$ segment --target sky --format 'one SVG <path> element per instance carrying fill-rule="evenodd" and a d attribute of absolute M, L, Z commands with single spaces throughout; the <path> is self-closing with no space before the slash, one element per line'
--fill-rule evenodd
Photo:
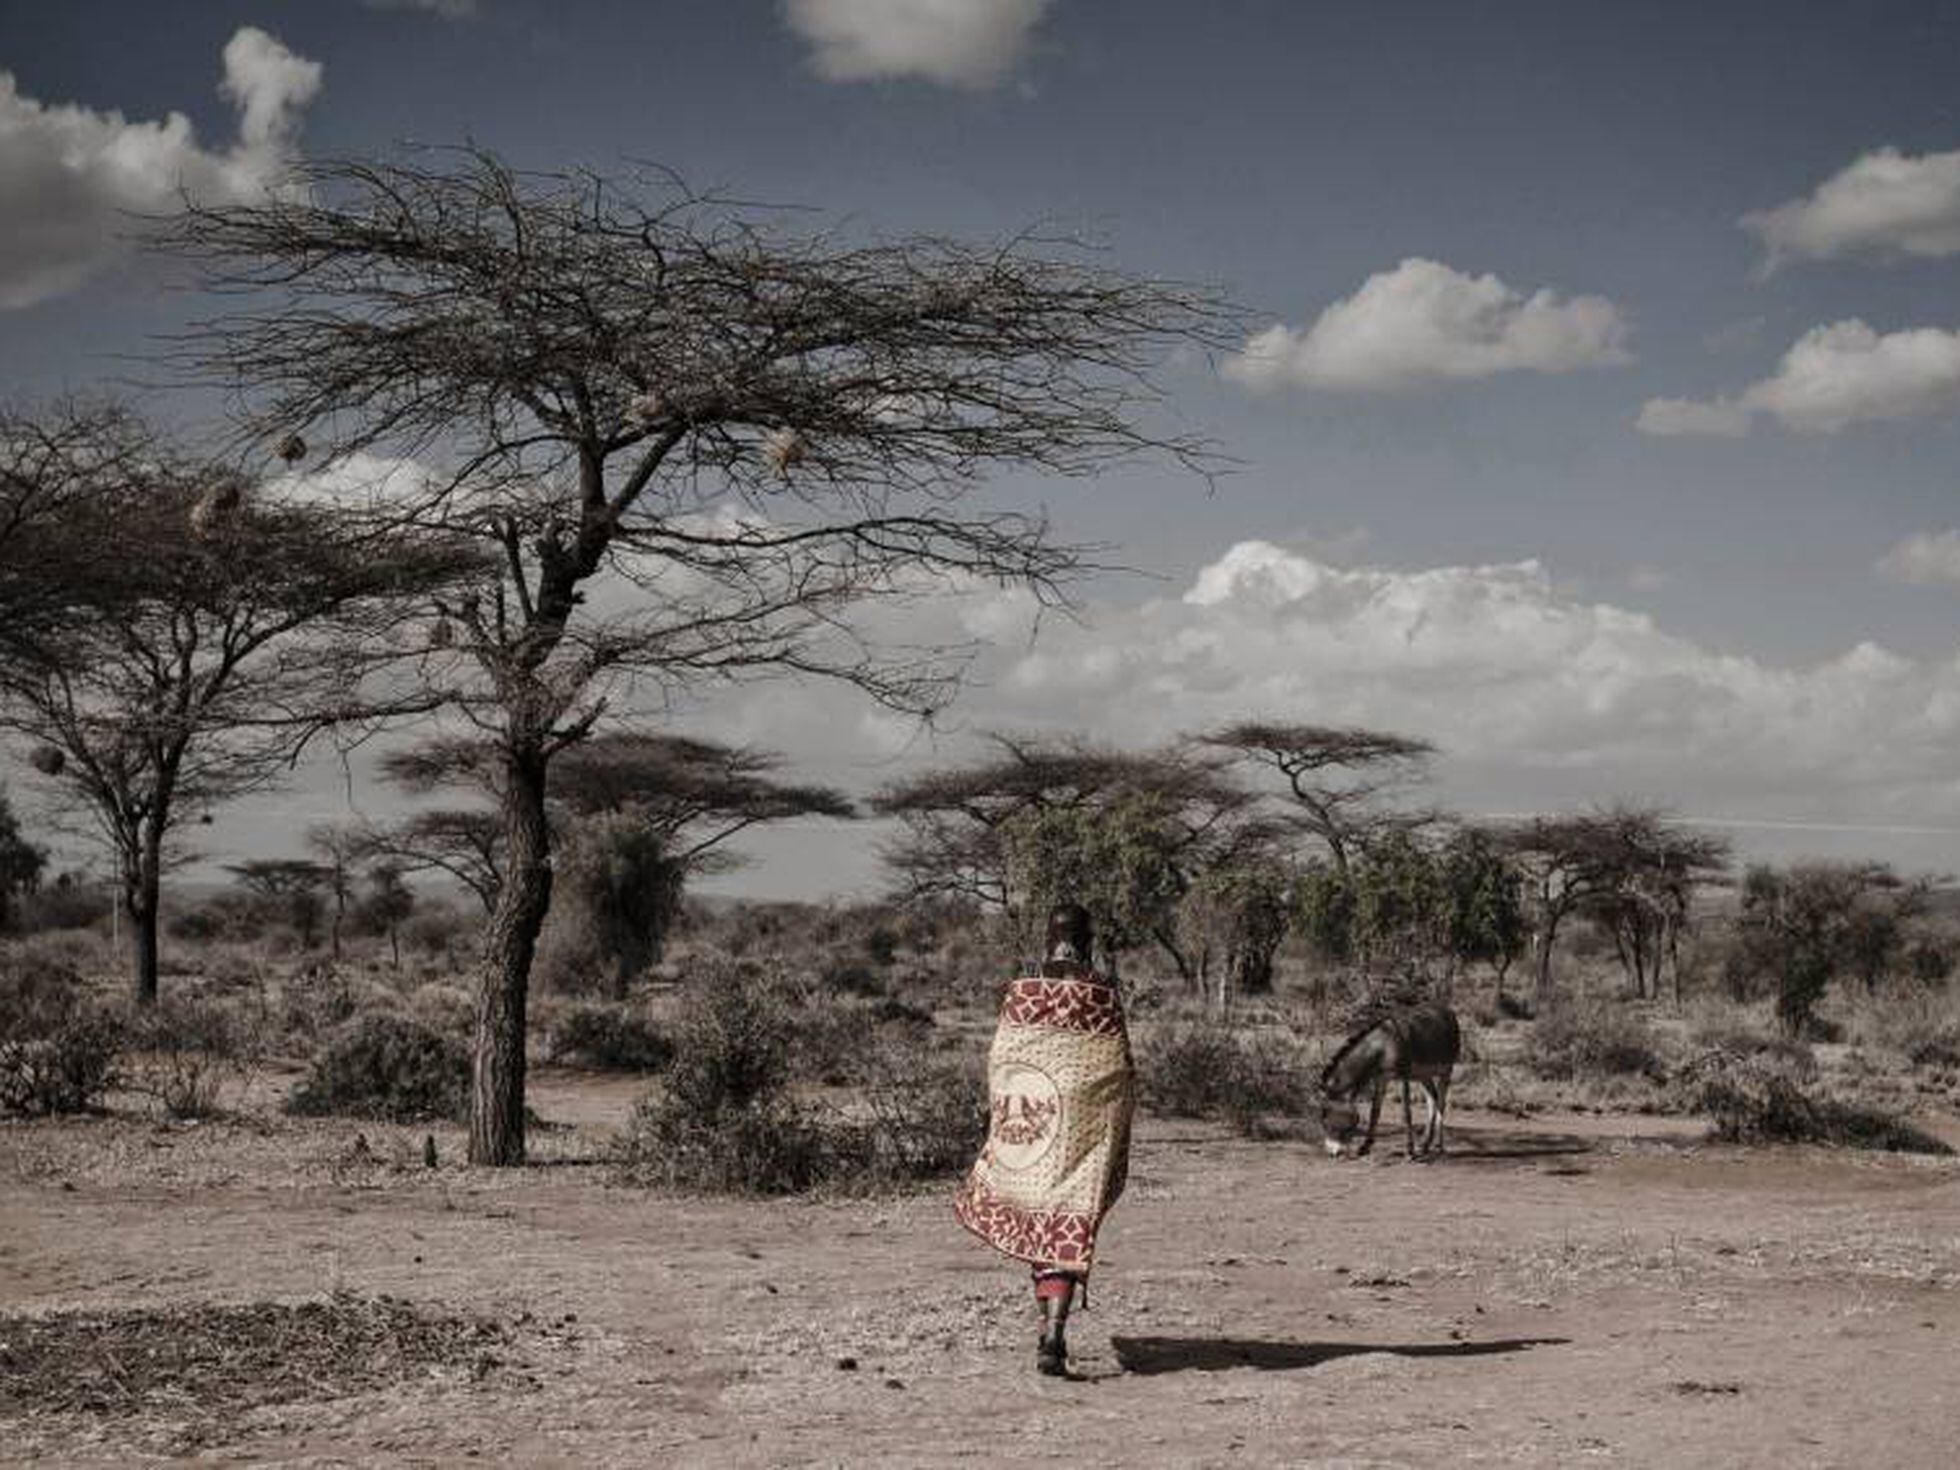
<path fill-rule="evenodd" d="M 1746 856 L 1877 856 L 1914 870 L 1960 871 L 1960 94 L 1960 11 L 1945 3 L 1298 3 L 1294 0 L 731 0 L 717 5 L 556 0 L 173 0 L 172 4 L 0 1 L 0 398 L 19 404 L 140 380 L 150 412 L 195 426 L 211 411 L 144 362 L 158 334 L 198 313 L 196 294 L 127 237 L 177 198 L 249 199 L 296 157 L 382 156 L 410 144 L 476 142 L 527 168 L 671 166 L 692 181 L 870 231 L 997 239 L 1031 227 L 1090 236 L 1121 269 L 1212 284 L 1249 310 L 1237 351 L 1162 367 L 1176 422 L 1211 435 L 1235 469 L 1212 486 L 1164 464 L 1131 464 L 1085 484 L 1004 475 L 976 491 L 976 504 L 1046 509 L 1063 536 L 1115 543 L 1125 568 L 1079 586 L 1076 618 L 1035 620 L 1017 595 L 975 590 L 916 615 L 945 636 L 985 642 L 970 688 L 933 732 L 900 724 L 838 691 L 797 684 L 712 692 L 668 717 L 682 728 L 780 750 L 796 772 L 865 793 L 926 763 L 970 757 L 983 730 L 1075 730 L 1134 746 L 1243 717 L 1381 726 L 1436 742 L 1435 798 L 1470 813 L 1513 814 L 1636 798 L 1727 828 Z M 279 854 L 308 822 L 390 809 L 361 754 L 312 762 L 287 788 L 225 811 L 200 840 L 212 861 Z M 726 891 L 804 897 L 875 889 L 877 832 L 868 826 L 759 835 Z"/>

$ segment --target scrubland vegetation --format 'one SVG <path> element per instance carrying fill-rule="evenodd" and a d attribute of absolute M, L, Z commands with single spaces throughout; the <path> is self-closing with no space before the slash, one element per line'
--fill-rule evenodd
<path fill-rule="evenodd" d="M 1467 1022 L 1454 1102 L 1516 1116 L 1577 1109 L 1704 1116 L 1716 1140 L 1944 1151 L 1923 1120 L 1960 1106 L 1960 992 L 1947 977 L 1957 929 L 1931 889 L 1910 890 L 1876 870 L 1747 874 L 1740 887 L 1707 885 L 1684 913 L 1666 986 L 1632 977 L 1611 905 L 1595 901 L 1561 924 L 1544 984 L 1521 986 L 1503 974 L 1541 928 L 1520 870 L 1491 858 L 1510 889 L 1512 954 L 1467 958 L 1450 946 L 1470 930 L 1462 916 L 1431 912 L 1467 845 L 1460 836 L 1425 843 L 1400 832 L 1384 858 L 1358 842 L 1345 879 L 1316 864 L 1292 871 L 1279 912 L 1260 987 L 1232 989 L 1148 941 L 1148 916 L 1130 916 L 1136 942 L 1120 953 L 1148 1113 L 1222 1120 L 1250 1138 L 1312 1136 L 1318 1064 L 1349 1027 L 1376 1007 L 1421 997 L 1449 998 Z M 984 1131 L 983 1055 L 995 998 L 1025 940 L 1019 916 L 947 898 L 854 906 L 683 901 L 665 915 L 657 962 L 642 960 L 625 985 L 606 954 L 580 971 L 558 971 L 530 1018 L 533 1063 L 641 1077 L 645 1098 L 619 1125 L 610 1163 L 622 1180 L 681 1189 L 767 1193 L 884 1189 L 950 1174 L 969 1161 Z M 182 902 L 157 1005 L 126 1001 L 105 921 L 69 884 L 18 896 L 13 933 L 0 942 L 0 1108 L 20 1117 L 110 1109 L 184 1120 L 276 1105 L 297 1116 L 456 1122 L 468 1113 L 473 919 L 465 907 L 424 894 L 406 914 L 354 904 L 341 927 L 337 961 L 302 889 L 244 885 Z M 1219 923 L 1217 884 L 1188 889 L 1175 918 L 1185 938 Z M 247 1084 L 272 1062 L 301 1069 L 280 1098 Z M 1470 889 L 1488 907 L 1487 872 Z M 1783 902 L 1772 926 L 1763 894 Z M 1229 926 L 1208 941 L 1229 952 Z"/>

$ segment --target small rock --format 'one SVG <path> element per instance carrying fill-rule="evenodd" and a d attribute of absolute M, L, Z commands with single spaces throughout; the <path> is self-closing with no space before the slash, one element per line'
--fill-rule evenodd
<path fill-rule="evenodd" d="M 884 1386 L 889 1389 L 899 1390 L 903 1390 L 906 1386 L 903 1381 L 896 1377 L 884 1379 Z"/>
<path fill-rule="evenodd" d="M 835 1367 L 841 1371 L 854 1371 L 859 1367 L 858 1360 L 853 1356 L 841 1356 L 836 1361 Z"/>

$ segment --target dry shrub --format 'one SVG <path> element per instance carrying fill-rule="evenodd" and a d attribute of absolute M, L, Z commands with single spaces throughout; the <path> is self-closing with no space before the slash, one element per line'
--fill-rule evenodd
<path fill-rule="evenodd" d="M 1214 1022 L 1161 1027 L 1140 1048 L 1140 1085 L 1143 1104 L 1163 1116 L 1228 1119 L 1241 1133 L 1256 1134 L 1262 1118 L 1275 1113 L 1294 1117 L 1306 1111 L 1310 1095 L 1309 1069 L 1298 1045 L 1273 1033 L 1240 1031 Z"/>
<path fill-rule="evenodd" d="M 547 1055 L 554 1063 L 568 1063 L 597 1069 L 638 1072 L 659 1071 L 671 1062 L 675 1046 L 638 1008 L 592 1002 L 570 1006 L 553 1022 L 547 1037 Z"/>
<path fill-rule="evenodd" d="M 1805 1040 L 1791 1036 L 1766 1018 L 1759 1018 L 1735 1006 L 1712 1002 L 1699 1006 L 1691 1021 L 1690 1030 L 1694 1045 L 1701 1051 L 1723 1051 L 1739 1055 L 1772 1059 L 1790 1069 L 1807 1073 L 1816 1065 L 1810 1045 Z"/>
<path fill-rule="evenodd" d="M 474 1020 L 474 1001 L 468 990 L 460 985 L 444 981 L 430 981 L 419 985 L 406 996 L 404 1007 L 408 1015 L 430 1029 L 461 1040 L 472 1036 Z"/>
<path fill-rule="evenodd" d="M 117 1080 L 118 1064 L 125 1042 L 124 1025 L 115 1012 L 87 998 L 74 972 L 10 956 L 0 967 L 0 1111 L 36 1117 L 94 1109 Z"/>
<path fill-rule="evenodd" d="M 287 1100 L 287 1110 L 305 1116 L 338 1116 L 408 1122 L 432 1119 L 461 1119 L 467 1112 L 471 1070 L 469 1053 L 461 1043 L 397 1012 L 379 1011 L 362 1016 L 343 1027 L 315 1054 L 308 1072 Z"/>
<path fill-rule="evenodd" d="M 619 1149 L 621 1172 L 632 1181 L 710 1192 L 788 1194 L 825 1187 L 847 1190 L 877 1188 L 940 1174 L 971 1160 L 985 1131 L 985 1095 L 972 1074 L 924 1060 L 916 1047 L 868 1046 L 863 1018 L 832 1007 L 810 1015 L 791 990 L 752 965 L 726 965 L 705 972 L 684 1001 L 674 1029 L 674 1055 L 661 1088 L 641 1103 Z M 856 1053 L 849 1071 L 861 1089 L 862 1115 L 803 1102 L 791 1090 L 812 1058 L 805 1041 L 813 1019 L 841 1017 L 851 1025 Z"/>
<path fill-rule="evenodd" d="M 1656 1037 L 1645 1016 L 1620 1004 L 1598 998 L 1565 998 L 1544 1008 L 1525 1035 L 1521 1058 L 1536 1075 L 1553 1080 L 1576 1080 L 1590 1077 L 1639 1075 L 1658 1082 L 1666 1079 L 1667 1068 Z"/>
<path fill-rule="evenodd" d="M 813 1189 L 835 1173 L 834 1139 L 813 1111 L 778 1096 L 709 1116 L 694 1112 L 670 1093 L 655 1093 L 639 1104 L 621 1144 L 619 1159 L 624 1176 L 634 1182 L 713 1193 L 794 1194 Z"/>
<path fill-rule="evenodd" d="M 1682 1079 L 1695 1110 L 1711 1117 L 1713 1137 L 1728 1143 L 1818 1143 L 1887 1151 L 1951 1154 L 1953 1149 L 1891 1110 L 1846 1101 L 1814 1090 L 1802 1072 L 1776 1060 L 1718 1051 L 1705 1054 L 1689 1066 Z"/>
<path fill-rule="evenodd" d="M 232 1009 L 210 1000 L 169 998 L 147 1012 L 132 1013 L 128 1021 L 129 1043 L 133 1049 L 125 1080 L 131 1090 L 150 1096 L 173 1118 L 202 1118 L 215 1114 L 224 1083 L 247 1072 L 251 1050 L 247 1030 Z"/>
<path fill-rule="evenodd" d="M 893 1184 L 945 1176 L 970 1166 L 986 1139 L 990 1117 L 986 1082 L 975 1065 L 923 1058 L 910 1047 L 889 1047 L 878 1052 L 863 1094 L 869 1120 L 863 1124 L 872 1179 Z"/>
<path fill-rule="evenodd" d="M 427 1380 L 433 1370 L 448 1368 L 480 1377 L 496 1364 L 512 1337 L 508 1329 L 482 1319 L 449 1315 L 385 1297 L 369 1299 L 337 1294 L 328 1300 L 297 1303 L 202 1304 L 47 1312 L 0 1317 L 0 1377 L 8 1383 L 8 1409 L 31 1416 L 70 1415 L 95 1428 L 106 1418 L 159 1413 L 221 1424 L 263 1407 L 352 1395 Z"/>
<path fill-rule="evenodd" d="M 1943 988 L 1908 984 L 1846 998 L 1843 1008 L 1845 1039 L 1856 1045 L 1891 1052 L 1919 1066 L 1949 1067 L 1960 1065 L 1960 996 Z"/>

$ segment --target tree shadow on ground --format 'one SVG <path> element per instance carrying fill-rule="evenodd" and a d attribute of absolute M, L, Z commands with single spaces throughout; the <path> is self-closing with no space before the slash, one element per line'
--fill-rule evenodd
<path fill-rule="evenodd" d="M 1539 1346 L 1568 1344 L 1569 1338 L 1551 1337 L 1408 1344 L 1381 1344 L 1218 1338 L 1112 1337 L 1112 1348 L 1126 1373 L 1149 1375 L 1186 1371 L 1217 1372 L 1247 1367 L 1268 1371 L 1310 1368 L 1344 1357 L 1371 1354 L 1384 1354 L 1413 1358 L 1478 1357 L 1513 1353 Z"/>

